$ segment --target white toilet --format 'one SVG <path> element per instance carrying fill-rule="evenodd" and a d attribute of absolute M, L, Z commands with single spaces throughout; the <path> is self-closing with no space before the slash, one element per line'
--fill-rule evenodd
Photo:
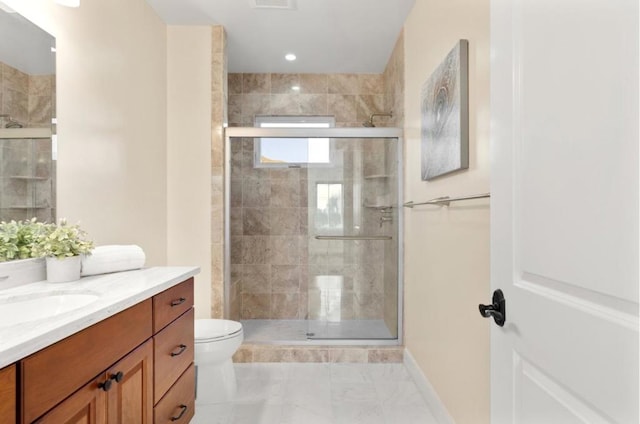
<path fill-rule="evenodd" d="M 196 404 L 210 404 L 231 401 L 235 395 L 237 387 L 232 357 L 243 342 L 243 328 L 240 322 L 218 319 L 197 319 L 195 323 L 195 342 L 196 388 Z"/>

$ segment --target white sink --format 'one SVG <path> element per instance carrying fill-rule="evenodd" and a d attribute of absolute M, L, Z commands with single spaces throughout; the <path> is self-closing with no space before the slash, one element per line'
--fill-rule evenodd
<path fill-rule="evenodd" d="M 54 317 L 54 316 L 81 308 L 97 300 L 99 296 L 95 294 L 85 293 L 53 293 L 51 294 L 23 295 L 10 298 L 0 299 L 0 327 L 6 327 L 28 322 L 36 321 Z"/>

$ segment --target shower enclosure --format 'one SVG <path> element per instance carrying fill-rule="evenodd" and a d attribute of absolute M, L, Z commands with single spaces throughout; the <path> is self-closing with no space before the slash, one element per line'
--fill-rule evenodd
<path fill-rule="evenodd" d="M 56 220 L 55 177 L 55 162 L 52 158 L 51 130 L 47 128 L 17 128 L 15 129 L 0 129 L 0 221 L 21 220 L 36 218 L 40 221 L 52 222 Z"/>
<path fill-rule="evenodd" d="M 294 344 L 369 344 L 392 345 L 401 343 L 402 326 L 401 243 L 402 216 L 398 207 L 402 204 L 402 130 L 393 128 L 247 128 L 234 127 L 226 129 L 225 256 L 225 317 L 243 322 L 246 342 Z"/>

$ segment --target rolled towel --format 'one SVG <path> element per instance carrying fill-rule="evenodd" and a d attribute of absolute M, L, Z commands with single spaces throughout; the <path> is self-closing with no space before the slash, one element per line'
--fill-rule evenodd
<path fill-rule="evenodd" d="M 138 245 L 106 245 L 104 246 L 99 246 L 92 250 L 91 255 L 83 256 L 82 261 L 81 275 L 86 276 L 137 269 L 143 267 L 146 259 L 144 251 Z"/>

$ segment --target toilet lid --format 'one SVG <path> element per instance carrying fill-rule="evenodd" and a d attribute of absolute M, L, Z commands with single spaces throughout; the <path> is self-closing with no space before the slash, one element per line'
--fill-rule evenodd
<path fill-rule="evenodd" d="M 199 319 L 195 321 L 195 342 L 209 341 L 213 339 L 218 339 L 234 335 L 242 331 L 242 324 L 239 322 L 229 320 L 215 319 Z"/>

